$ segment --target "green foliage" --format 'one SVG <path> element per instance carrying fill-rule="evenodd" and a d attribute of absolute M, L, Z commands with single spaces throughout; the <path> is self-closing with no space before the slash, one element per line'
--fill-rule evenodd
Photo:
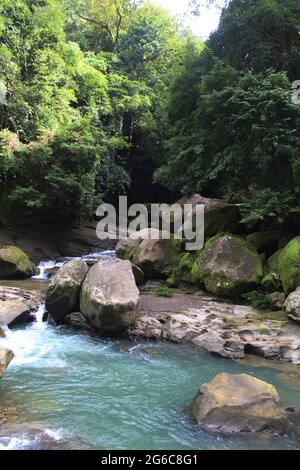
<path fill-rule="evenodd" d="M 198 252 L 194 253 L 188 252 L 180 255 L 174 267 L 173 267 L 171 275 L 168 280 L 169 283 L 175 286 L 181 285 L 192 284 L 194 283 L 193 272 L 193 267 L 196 259 L 198 255 Z"/>
<path fill-rule="evenodd" d="M 138 9 L 127 30 L 120 38 L 118 46 L 118 50 L 122 64 L 122 69 L 129 73 L 132 77 L 140 80 L 142 79 L 152 86 L 156 85 L 158 81 L 163 78 L 160 68 L 166 71 L 166 67 L 168 64 L 168 56 L 170 55 L 169 46 L 171 39 L 176 34 L 176 23 L 167 13 L 149 3 Z"/>
<path fill-rule="evenodd" d="M 173 297 L 174 293 L 172 290 L 166 287 L 159 287 L 155 289 L 155 294 L 159 297 L 166 297 L 168 298 Z"/>
<path fill-rule="evenodd" d="M 241 222 L 251 227 L 256 224 L 262 222 L 271 224 L 274 222 L 278 224 L 282 224 L 288 216 L 295 201 L 294 195 L 289 191 L 283 192 L 275 191 L 269 188 L 266 188 L 255 192 L 248 198 L 244 197 L 242 198 L 241 211 L 243 218 Z"/>
<path fill-rule="evenodd" d="M 216 196 L 240 197 L 271 186 L 272 190 L 280 187 L 283 192 L 294 186 L 295 191 L 298 186 L 297 158 L 298 154 L 298 126 L 300 115 L 300 110 L 291 103 L 290 85 L 284 74 L 268 72 L 266 77 L 249 73 L 238 76 L 231 68 L 220 63 L 218 59 L 212 59 L 209 69 L 198 85 L 198 99 L 193 98 L 194 110 L 190 109 L 187 115 L 175 121 L 171 128 L 171 134 L 167 144 L 169 155 L 167 163 L 162 166 L 156 174 L 156 179 L 173 188 L 179 188 L 183 194 L 204 191 L 211 187 L 218 188 L 214 191 Z M 219 78 L 215 83 L 216 73 Z M 206 52 L 203 60 L 207 60 Z"/>
<path fill-rule="evenodd" d="M 269 296 L 264 292 L 259 290 L 253 290 L 242 295 L 246 302 L 250 304 L 252 307 L 260 309 L 268 309 L 272 307 L 272 303 Z"/>
<path fill-rule="evenodd" d="M 5 184 L 8 206 L 8 211 L 16 215 L 16 212 L 35 216 L 49 214 L 67 219 L 77 219 L 82 213 L 88 214 L 93 211 L 95 189 L 95 171 L 100 161 L 100 147 L 95 143 L 90 133 L 77 129 L 54 134 L 37 142 L 26 144 L 18 144 L 16 148 L 11 150 L 7 147 L 5 152 L 0 154 L 0 157 L 6 166 Z"/>
<path fill-rule="evenodd" d="M 264 222 L 265 226 L 281 225 L 296 211 L 300 193 L 299 136 L 300 108 L 291 102 L 292 85 L 290 81 L 300 77 L 300 58 L 299 35 L 300 13 L 299 1 L 291 0 L 254 0 L 248 1 L 232 0 L 226 3 L 218 30 L 211 35 L 204 49 L 191 40 L 186 43 L 181 66 L 177 68 L 170 87 L 166 107 L 169 127 L 168 136 L 165 140 L 166 156 L 154 176 L 154 180 L 184 195 L 200 192 L 204 195 L 221 197 L 242 203 L 244 222 L 250 226 Z M 194 13 L 198 14 L 198 2 L 194 1 Z"/>
<path fill-rule="evenodd" d="M 287 71 L 292 81 L 300 78 L 300 54 L 299 31 L 300 6 L 298 0 L 231 0 L 223 11 L 218 30 L 210 36 L 209 45 L 217 56 L 221 57 L 232 66 L 239 70 L 251 69 L 255 72 L 263 72 L 269 68 Z"/>
<path fill-rule="evenodd" d="M 168 70 L 175 54 L 170 43 L 178 42 L 176 22 L 163 10 L 145 2 L 141 5 L 132 0 L 75 0 L 19 0 L 2 0 L 0 7 L 0 73 L 1 93 L 6 95 L 6 100 L 0 102 L 0 170 L 2 213 L 20 213 L 29 215 L 72 218 L 77 220 L 92 214 L 97 203 L 101 199 L 113 202 L 118 195 L 127 193 L 130 187 L 134 161 L 146 159 L 147 163 L 157 156 L 161 137 L 161 98 L 168 80 Z"/>
<path fill-rule="evenodd" d="M 291 80 L 300 78 L 300 53 L 299 38 L 300 8 L 297 0 L 232 0 L 226 3 L 219 27 L 206 44 L 182 29 L 166 11 L 147 1 L 125 0 L 2 0 L 0 6 L 0 93 L 6 97 L 0 101 L 0 197 L 2 205 L 1 214 L 16 211 L 38 215 L 67 217 L 79 219 L 90 215 L 101 198 L 113 202 L 118 195 L 128 193 L 139 201 L 165 198 L 158 183 L 175 193 L 190 194 L 197 191 L 209 196 L 224 197 L 242 202 L 244 222 L 250 226 L 258 223 L 281 224 L 296 211 L 300 191 L 299 135 L 300 107 L 291 102 Z M 156 185 L 149 191 L 154 170 Z"/>

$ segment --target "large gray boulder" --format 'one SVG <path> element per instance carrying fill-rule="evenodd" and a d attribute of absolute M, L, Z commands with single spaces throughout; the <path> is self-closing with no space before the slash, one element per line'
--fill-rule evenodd
<path fill-rule="evenodd" d="M 180 241 L 175 239 L 170 233 L 151 228 L 152 229 L 144 229 L 134 233 L 124 240 L 120 240 L 116 247 L 116 253 L 119 258 L 124 259 L 129 259 L 135 265 L 143 271 L 145 280 L 150 279 L 161 279 L 167 277 L 168 268 L 173 265 L 178 258 L 181 250 Z"/>
<path fill-rule="evenodd" d="M 63 265 L 52 279 L 46 293 L 46 309 L 54 320 L 56 324 L 60 324 L 65 323 L 65 316 L 70 313 L 78 309 L 80 289 L 88 271 L 88 266 L 83 260 L 73 260 Z"/>
<path fill-rule="evenodd" d="M 199 284 L 203 283 L 208 291 L 214 294 L 226 297 L 236 297 L 259 284 L 263 273 L 263 267 L 261 259 L 254 247 L 241 238 L 233 235 L 224 235 L 208 241 L 196 260 L 193 270 L 194 277 Z"/>
<path fill-rule="evenodd" d="M 103 258 L 90 269 L 83 283 L 80 295 L 80 311 L 84 314 L 86 318 L 104 333 L 109 334 L 118 334 L 125 330 L 134 323 L 137 317 L 139 301 L 139 292 L 136 285 L 130 261 L 117 259 L 105 259 Z"/>
<path fill-rule="evenodd" d="M 240 212 L 238 204 L 230 204 L 223 200 L 211 198 L 205 198 L 199 194 L 195 194 L 189 198 L 179 201 L 180 204 L 189 204 L 191 209 L 188 211 L 189 219 L 188 225 L 192 227 L 195 231 L 196 225 L 196 218 L 195 220 L 196 209 L 198 205 L 204 206 L 204 237 L 207 239 L 221 232 L 228 232 L 235 233 L 239 228 Z"/>
<path fill-rule="evenodd" d="M 17 279 L 28 278 L 36 274 L 38 274 L 38 270 L 28 257 L 22 250 L 15 246 L 6 245 L 2 245 L 0 248 L 0 278 L 5 279 Z"/>
<path fill-rule="evenodd" d="M 300 287 L 298 287 L 295 291 L 290 294 L 285 301 L 283 307 L 284 309 L 287 313 L 289 318 L 292 320 L 300 323 Z"/>
<path fill-rule="evenodd" d="M 136 249 L 132 257 L 132 263 L 139 267 L 144 273 L 144 279 L 162 279 L 167 277 L 168 269 L 173 265 L 174 265 L 178 258 L 180 253 L 179 242 L 173 239 L 165 240 L 151 240 L 143 240 Z"/>
<path fill-rule="evenodd" d="M 249 234 L 246 238 L 248 242 L 255 246 L 258 252 L 267 254 L 269 256 L 273 254 L 277 249 L 279 241 L 286 237 L 290 236 L 286 232 L 280 231 L 264 231 L 266 232 L 260 231 L 262 232 L 256 232 Z"/>
<path fill-rule="evenodd" d="M 254 377 L 244 374 L 239 374 L 235 375 L 224 373 L 220 373 L 209 383 L 202 386 L 197 393 L 192 402 L 190 408 L 190 412 L 193 419 L 202 427 L 225 433 L 252 432 L 269 431 L 279 433 L 284 433 L 287 425 L 287 413 L 283 407 L 277 392 L 274 386 Z"/>
<path fill-rule="evenodd" d="M 119 240 L 117 244 L 115 249 L 117 257 L 123 259 L 131 259 L 136 249 L 143 240 L 158 240 L 162 238 L 162 233 L 158 229 L 152 228 L 146 228 L 135 232 L 134 232 L 128 237 L 124 239 Z"/>
<path fill-rule="evenodd" d="M 14 357 L 14 353 L 11 350 L 0 345 L 0 378 L 3 377 L 4 374 L 7 367 L 13 358 Z"/>

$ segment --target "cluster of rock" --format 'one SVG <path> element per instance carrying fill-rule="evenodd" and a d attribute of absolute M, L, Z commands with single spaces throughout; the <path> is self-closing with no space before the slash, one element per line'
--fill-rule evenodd
<path fill-rule="evenodd" d="M 122 259 L 130 260 L 136 272 L 140 273 L 137 280 L 160 279 L 166 278 L 168 274 L 168 269 L 175 264 L 181 252 L 181 243 L 168 233 L 153 228 L 149 229 L 146 228 L 134 233 L 127 238 L 119 241 L 116 247 L 116 255 Z"/>
<path fill-rule="evenodd" d="M 286 362 L 291 362 L 296 365 L 300 365 L 300 326 L 289 321 L 285 312 L 259 311 L 250 306 L 234 304 L 219 300 L 201 292 L 187 293 L 175 290 L 172 298 L 158 297 L 148 289 L 141 293 L 140 304 L 140 314 L 129 332 L 130 336 L 135 339 L 145 338 L 159 340 L 166 340 L 178 343 L 188 343 L 199 349 L 215 355 L 230 359 L 242 359 L 249 353 L 255 354 L 270 359 Z"/>
<path fill-rule="evenodd" d="M 176 233 L 167 236 L 155 229 L 145 229 L 133 234 L 126 239 L 119 241 L 116 247 L 116 253 L 119 258 L 130 260 L 133 265 L 138 283 L 150 279 L 165 279 L 168 285 L 172 287 L 184 284 L 192 284 L 213 294 L 221 297 L 237 299 L 242 295 L 257 289 L 265 295 L 266 301 L 274 310 L 281 310 L 285 308 L 292 320 L 300 321 L 300 296 L 298 290 L 286 301 L 287 296 L 300 286 L 300 237 L 280 230 L 247 233 L 240 223 L 239 206 L 234 204 L 228 204 L 223 201 L 204 198 L 197 194 L 189 199 L 181 202 L 190 204 L 193 215 L 198 204 L 203 204 L 205 208 L 204 222 L 205 244 L 202 250 L 195 252 L 184 252 L 184 241 L 176 240 Z M 173 220 L 173 231 L 177 227 L 176 220 Z"/>
<path fill-rule="evenodd" d="M 202 199 L 206 207 L 206 227 L 209 238 L 201 251 L 195 254 L 184 252 L 181 242 L 155 229 L 142 230 L 119 242 L 116 248 L 117 259 L 103 257 L 92 266 L 78 259 L 65 263 L 54 275 L 46 293 L 46 308 L 50 320 L 56 324 L 67 324 L 77 328 L 110 336 L 128 334 L 133 338 L 166 339 L 178 342 L 189 342 L 205 351 L 228 358 L 243 358 L 247 352 L 255 352 L 266 357 L 300 364 L 300 331 L 290 326 L 286 316 L 275 318 L 259 313 L 250 307 L 228 304 L 198 293 L 190 294 L 176 294 L 172 299 L 159 299 L 152 294 L 145 293 L 140 297 L 137 285 L 149 279 L 164 279 L 171 285 L 183 283 L 203 287 L 212 294 L 223 297 L 238 297 L 245 292 L 262 285 L 274 298 L 281 308 L 283 304 L 290 318 L 298 320 L 300 313 L 300 274 L 297 270 L 300 250 L 300 237 L 294 238 L 273 254 L 273 249 L 278 243 L 279 234 L 268 233 L 268 243 L 257 234 L 252 234 L 245 238 L 237 234 L 216 232 L 238 229 L 238 206 Z M 274 387 L 256 378 L 243 374 L 233 375 L 222 373 L 199 389 L 189 408 L 191 416 L 196 423 L 206 429 L 226 433 L 267 431 L 282 434 L 286 431 L 291 410 L 285 410 Z M 40 293 L 2 286 L 0 290 L 0 325 L 12 325 L 21 321 L 28 321 L 32 313 L 37 310 L 41 300 Z M 18 251 L 6 247 L 0 250 L 0 276 L 7 278 L 27 277 L 36 273 L 36 269 L 25 255 L 19 256 Z M 0 345 L 0 379 L 13 357 L 13 352 Z M 0 336 L 6 333 L 0 329 Z M 268 258 L 261 253 L 269 253 Z"/>
<path fill-rule="evenodd" d="M 103 334 L 120 334 L 128 329 L 135 321 L 138 315 L 139 293 L 130 262 L 126 260 L 102 258 L 90 268 L 81 260 L 74 260 L 67 263 L 60 268 L 50 282 L 46 295 L 46 309 L 55 323 L 60 324 L 68 323 L 78 328 L 91 329 L 95 328 Z"/>

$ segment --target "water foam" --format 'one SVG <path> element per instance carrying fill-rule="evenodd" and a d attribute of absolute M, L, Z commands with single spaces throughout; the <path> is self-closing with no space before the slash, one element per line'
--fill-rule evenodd
<path fill-rule="evenodd" d="M 37 266 L 39 270 L 39 274 L 32 277 L 32 279 L 39 280 L 48 280 L 51 274 L 51 270 L 56 269 L 60 267 L 65 263 L 72 260 L 78 260 L 82 259 L 82 260 L 87 262 L 96 263 L 100 258 L 104 256 L 113 257 L 115 256 L 115 250 L 103 250 L 105 251 L 93 252 L 89 253 L 80 257 L 66 257 L 59 260 L 44 260 L 40 262 L 38 266 Z"/>

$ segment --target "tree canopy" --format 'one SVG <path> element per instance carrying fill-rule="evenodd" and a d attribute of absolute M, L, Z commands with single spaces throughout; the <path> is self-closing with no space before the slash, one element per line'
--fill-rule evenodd
<path fill-rule="evenodd" d="M 0 9 L 0 171 L 1 222 L 20 214 L 31 217 L 61 217 L 75 221 L 93 215 L 100 200 L 114 201 L 119 194 L 127 194 L 137 202 L 171 199 L 198 191 L 207 196 L 223 197 L 240 202 L 245 200 L 245 220 L 250 221 L 266 215 L 282 221 L 298 204 L 300 187 L 299 140 L 300 107 L 292 99 L 292 82 L 300 78 L 300 8 L 298 0 L 235 0 L 220 2 L 223 6 L 219 27 L 205 43 L 188 30 L 184 30 L 168 12 L 148 1 L 137 0 L 1 0 Z M 199 14 L 198 4 L 196 0 L 192 2 L 194 14 Z M 275 210 L 281 202 L 282 210 Z M 256 202 L 260 207 L 254 211 Z"/>
<path fill-rule="evenodd" d="M 296 207 L 299 200 L 300 181 L 299 176 L 299 131 L 300 107 L 292 99 L 292 81 L 300 77 L 300 17 L 299 2 L 291 0 L 232 0 L 223 8 L 219 27 L 211 36 L 202 50 L 190 45 L 186 47 L 183 64 L 178 70 L 169 90 L 167 110 L 169 122 L 168 137 L 165 142 L 166 158 L 155 174 L 155 179 L 182 194 L 191 194 L 198 191 L 208 196 L 223 197 L 240 202 L 245 201 L 245 222 L 257 221 L 258 212 L 261 220 L 270 218 L 272 222 L 283 222 Z M 285 208 L 278 212 L 279 205 Z"/>

